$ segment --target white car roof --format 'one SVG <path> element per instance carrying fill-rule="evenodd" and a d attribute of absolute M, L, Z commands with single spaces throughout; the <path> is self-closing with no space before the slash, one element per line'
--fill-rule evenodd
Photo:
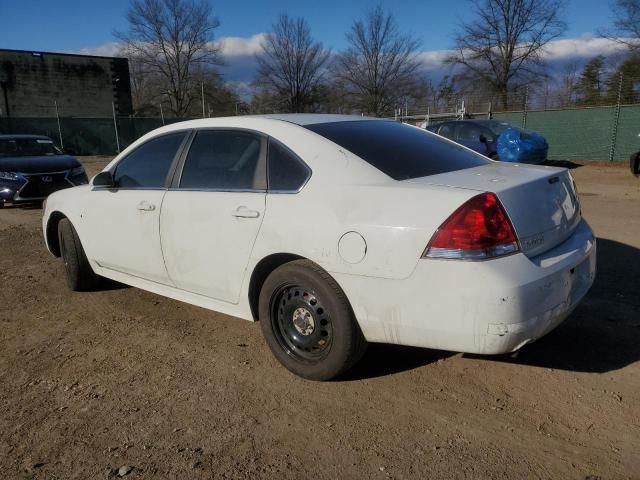
<path fill-rule="evenodd" d="M 328 114 L 293 113 L 295 114 L 276 114 L 254 115 L 247 116 L 250 118 L 260 118 L 285 121 L 296 124 L 301 126 L 314 124 L 327 123 L 350 121 L 373 120 L 381 120 L 381 119 L 356 115 Z"/>

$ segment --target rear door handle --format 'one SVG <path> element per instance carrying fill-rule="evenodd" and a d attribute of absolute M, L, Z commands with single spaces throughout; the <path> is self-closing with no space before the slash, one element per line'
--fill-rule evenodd
<path fill-rule="evenodd" d="M 242 218 L 257 218 L 260 216 L 260 212 L 255 210 L 251 210 L 244 206 L 239 206 L 232 214 L 232 216 Z"/>
<path fill-rule="evenodd" d="M 150 203 L 146 201 L 142 201 L 137 205 L 137 209 L 143 211 L 154 211 L 156 207 L 155 206 L 155 205 Z"/>

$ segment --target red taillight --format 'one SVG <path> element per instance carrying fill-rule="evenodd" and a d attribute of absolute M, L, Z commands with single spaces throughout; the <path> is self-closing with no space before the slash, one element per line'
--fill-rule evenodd
<path fill-rule="evenodd" d="M 472 198 L 456 210 L 438 229 L 429 243 L 424 256 L 435 258 L 451 258 L 473 260 L 485 259 L 513 253 L 519 251 L 519 245 L 512 225 L 502 205 L 494 193 L 486 192 Z"/>

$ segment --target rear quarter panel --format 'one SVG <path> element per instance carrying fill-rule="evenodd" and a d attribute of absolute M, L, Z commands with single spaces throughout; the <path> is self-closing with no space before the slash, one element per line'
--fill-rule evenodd
<path fill-rule="evenodd" d="M 292 253 L 312 260 L 330 272 L 398 279 L 408 277 L 415 267 L 433 233 L 454 210 L 477 192 L 454 188 L 434 186 L 417 186 L 402 182 L 393 181 L 371 185 L 328 185 L 312 178 L 306 187 L 298 194 L 268 194 L 265 218 L 253 251 L 253 260 L 256 264 L 261 259 L 273 253 Z M 339 253 L 339 241 L 346 232 L 358 232 L 366 241 L 366 254 L 359 263 L 349 263 Z M 348 169 L 341 173 L 348 176 Z"/>

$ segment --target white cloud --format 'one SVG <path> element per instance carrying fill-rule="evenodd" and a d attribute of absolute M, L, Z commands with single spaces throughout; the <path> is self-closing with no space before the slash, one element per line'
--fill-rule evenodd
<path fill-rule="evenodd" d="M 214 43 L 221 48 L 225 66 L 221 67 L 221 72 L 226 79 L 234 84 L 245 94 L 249 89 L 249 83 L 254 79 L 257 66 L 255 56 L 261 53 L 261 45 L 267 33 L 262 32 L 246 37 L 222 37 Z M 624 52 L 625 46 L 613 40 L 596 37 L 587 34 L 577 38 L 556 40 L 549 43 L 545 48 L 544 57 L 550 64 L 550 70 L 569 61 L 583 63 L 598 55 L 614 58 Z M 436 83 L 446 74 L 450 72 L 450 67 L 443 64 L 446 57 L 451 54 L 453 50 L 430 50 L 418 52 L 417 56 L 427 74 L 431 75 Z M 110 42 L 94 47 L 85 48 L 69 53 L 106 56 L 117 56 L 121 45 L 117 42 Z"/>
<path fill-rule="evenodd" d="M 580 57 L 589 59 L 598 55 L 614 55 L 623 52 L 626 47 L 622 44 L 611 39 L 586 36 L 580 38 L 556 40 L 551 42 L 546 46 L 544 55 L 545 59 L 552 60 L 570 59 Z"/>
<path fill-rule="evenodd" d="M 258 33 L 248 37 L 223 37 L 215 43 L 220 47 L 223 55 L 231 57 L 253 55 L 260 53 L 262 50 L 261 45 L 267 34 L 265 33 Z"/>
<path fill-rule="evenodd" d="M 110 57 L 119 56 L 122 45 L 117 42 L 111 42 L 95 47 L 91 47 L 83 48 L 79 50 L 68 52 L 71 53 L 86 55 L 90 55 L 103 56 Z"/>
<path fill-rule="evenodd" d="M 417 58 L 427 71 L 436 68 L 441 68 L 445 60 L 452 52 L 451 50 L 435 50 L 431 51 L 425 51 L 417 53 Z"/>

